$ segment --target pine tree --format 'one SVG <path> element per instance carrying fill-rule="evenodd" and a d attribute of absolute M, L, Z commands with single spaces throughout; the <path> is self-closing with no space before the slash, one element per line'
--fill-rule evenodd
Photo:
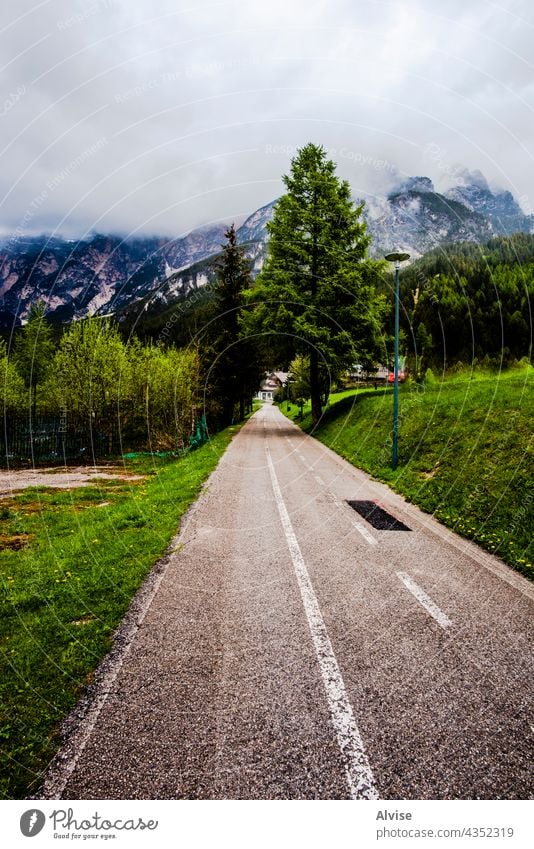
<path fill-rule="evenodd" d="M 289 362 L 297 353 L 308 355 L 310 363 L 310 392 L 313 422 L 318 423 L 322 412 L 322 385 L 331 383 L 339 373 L 356 362 L 371 366 L 376 353 L 381 303 L 374 292 L 382 265 L 365 258 L 370 240 L 361 216 L 363 205 L 356 207 L 352 204 L 349 184 L 336 176 L 334 163 L 327 159 L 324 147 L 308 144 L 300 150 L 292 161 L 290 174 L 283 178 L 287 191 L 276 204 L 273 218 L 269 225 L 269 255 L 252 294 L 255 307 L 248 329 L 268 331 L 277 335 L 285 361 Z"/>
<path fill-rule="evenodd" d="M 227 241 L 217 268 L 218 283 L 216 288 L 213 307 L 216 316 L 213 320 L 210 335 L 212 339 L 210 350 L 211 363 L 208 372 L 208 381 L 221 406 L 223 427 L 230 424 L 234 417 L 237 407 L 240 420 L 244 418 L 246 408 L 258 386 L 261 374 L 258 366 L 255 346 L 252 340 L 244 339 L 241 329 L 243 311 L 245 302 L 244 295 L 251 285 L 250 264 L 244 256 L 243 250 L 237 243 L 237 235 L 233 224 L 225 234 Z"/>

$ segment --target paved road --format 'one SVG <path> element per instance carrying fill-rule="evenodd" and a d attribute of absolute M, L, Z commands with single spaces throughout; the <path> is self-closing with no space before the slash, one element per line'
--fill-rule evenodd
<path fill-rule="evenodd" d="M 148 583 L 127 620 L 112 658 L 102 669 L 97 693 L 48 777 L 42 796 L 53 798 L 524 798 L 532 795 L 531 637 L 534 589 L 531 584 L 470 543 L 460 539 L 300 431 L 273 406 L 264 406 L 235 438 L 183 528 L 174 555 Z M 376 530 L 345 503 L 350 499 L 377 501 L 412 531 Z"/>

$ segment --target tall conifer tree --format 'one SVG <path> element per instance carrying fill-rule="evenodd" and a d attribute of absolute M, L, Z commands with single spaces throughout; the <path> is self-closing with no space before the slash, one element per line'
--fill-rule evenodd
<path fill-rule="evenodd" d="M 218 282 L 215 292 L 214 307 L 217 316 L 213 321 L 211 333 L 213 340 L 210 354 L 213 359 L 210 371 L 209 381 L 222 409 L 222 425 L 225 426 L 231 422 L 237 412 L 240 419 L 244 418 L 246 408 L 258 386 L 261 373 L 257 362 L 256 347 L 253 341 L 243 338 L 241 330 L 242 314 L 245 303 L 245 293 L 251 286 L 250 263 L 244 256 L 243 249 L 238 244 L 234 224 L 225 234 L 227 239 L 217 268 Z"/>
<path fill-rule="evenodd" d="M 310 143 L 300 150 L 292 161 L 290 174 L 283 178 L 287 191 L 276 204 L 273 218 L 268 226 L 270 237 L 268 258 L 250 298 L 255 304 L 248 330 L 270 331 L 279 336 L 280 347 L 287 362 L 297 353 L 308 355 L 310 364 L 310 392 L 313 422 L 319 422 L 322 411 L 322 386 L 355 362 L 370 365 L 376 353 L 381 304 L 375 293 L 375 282 L 380 274 L 381 264 L 366 258 L 370 239 L 361 216 L 363 206 L 354 207 L 348 183 L 335 175 L 335 164 L 327 158 L 324 148 Z"/>

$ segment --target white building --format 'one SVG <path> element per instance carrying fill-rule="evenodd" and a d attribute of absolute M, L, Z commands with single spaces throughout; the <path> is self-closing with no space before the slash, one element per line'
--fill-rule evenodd
<path fill-rule="evenodd" d="M 259 390 L 256 397 L 260 400 L 265 401 L 272 401 L 276 393 L 281 389 L 285 388 L 288 377 L 288 373 L 277 371 L 267 374 L 264 380 L 261 382 Z"/>

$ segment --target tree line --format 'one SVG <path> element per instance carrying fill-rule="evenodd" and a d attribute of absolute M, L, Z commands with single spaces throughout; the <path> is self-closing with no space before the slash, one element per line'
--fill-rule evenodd
<path fill-rule="evenodd" d="M 110 447 L 113 434 L 120 430 L 122 445 L 173 449 L 187 446 L 195 433 L 206 434 L 243 419 L 252 407 L 252 398 L 263 375 L 256 344 L 241 331 L 246 290 L 251 286 L 250 266 L 237 244 L 235 229 L 232 225 L 226 233 L 226 241 L 217 268 L 217 282 L 197 333 L 183 346 L 140 340 L 133 332 L 125 335 L 119 323 L 110 318 L 91 317 L 73 322 L 59 331 L 48 322 L 44 303 L 33 304 L 24 326 L 18 330 L 8 351 L 5 341 L 0 341 L 0 369 L 4 415 L 32 420 L 55 417 L 70 425 L 90 428 L 92 432 L 109 436 Z"/>
<path fill-rule="evenodd" d="M 148 441 L 159 447 L 174 447 L 184 445 L 191 431 L 191 424 L 198 401 L 198 356 L 194 349 L 179 350 L 141 343 L 135 336 L 126 341 L 122 337 L 119 328 L 108 319 L 90 318 L 72 323 L 58 338 L 46 318 L 44 305 L 38 304 L 31 308 L 27 321 L 15 338 L 9 356 L 4 341 L 0 350 L 0 373 L 2 380 L 4 414 L 33 419 L 56 416 L 73 425 L 90 427 L 93 431 L 105 434 L 120 429 L 126 440 L 134 444 Z"/>
<path fill-rule="evenodd" d="M 128 439 L 169 447 L 186 444 L 200 419 L 213 431 L 245 417 L 266 370 L 292 371 L 299 401 L 311 399 L 313 421 L 318 423 L 330 389 L 355 368 L 372 371 L 377 363 L 392 366 L 393 281 L 386 263 L 369 258 L 370 239 L 362 215 L 363 206 L 352 203 L 349 183 L 337 177 L 335 165 L 322 147 L 310 143 L 298 151 L 284 180 L 286 190 L 275 206 L 269 230 L 268 256 L 256 280 L 232 225 L 216 264 L 216 283 L 165 338 L 141 339 L 119 322 L 95 317 L 73 322 L 58 334 L 48 323 L 43 305 L 32 306 L 26 325 L 17 332 L 9 351 L 3 342 L 0 347 L 0 369 L 5 413 L 53 413 L 88 423 L 105 433 L 117 420 Z M 530 354 L 531 336 L 530 306 L 534 279 L 534 237 L 521 234 L 491 240 L 485 245 L 462 244 L 436 250 L 401 271 L 401 350 L 416 378 L 433 365 L 446 366 L 487 358 L 508 362 Z"/>

